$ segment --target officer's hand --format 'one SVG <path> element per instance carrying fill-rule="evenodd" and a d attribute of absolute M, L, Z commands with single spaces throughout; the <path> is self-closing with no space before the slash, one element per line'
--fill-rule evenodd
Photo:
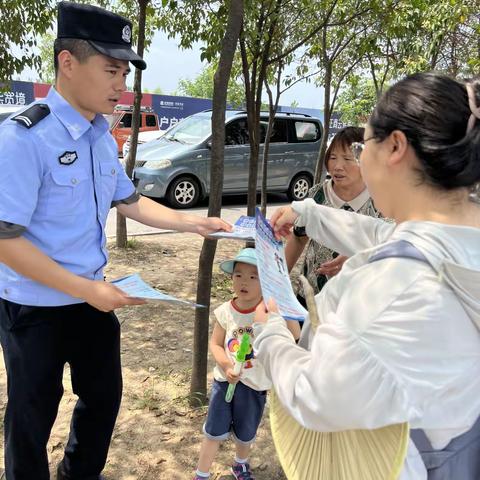
<path fill-rule="evenodd" d="M 101 311 L 108 312 L 129 305 L 137 305 L 146 304 L 145 300 L 129 296 L 117 287 L 105 281 L 92 281 L 88 290 L 88 293 L 84 296 L 84 300 L 92 306 Z"/>
<path fill-rule="evenodd" d="M 220 218 L 216 217 L 207 217 L 201 224 L 197 225 L 197 233 L 205 237 L 209 236 L 211 234 L 220 231 L 232 232 L 232 226 Z"/>

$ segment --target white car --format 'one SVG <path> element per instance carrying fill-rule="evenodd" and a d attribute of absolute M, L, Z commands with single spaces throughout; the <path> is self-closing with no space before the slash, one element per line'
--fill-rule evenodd
<path fill-rule="evenodd" d="M 150 131 L 139 132 L 138 139 L 138 145 L 151 141 L 156 140 L 162 136 L 167 130 L 152 130 Z M 127 155 L 130 148 L 131 136 L 129 136 L 125 142 L 122 149 L 123 155 L 124 160 Z"/>

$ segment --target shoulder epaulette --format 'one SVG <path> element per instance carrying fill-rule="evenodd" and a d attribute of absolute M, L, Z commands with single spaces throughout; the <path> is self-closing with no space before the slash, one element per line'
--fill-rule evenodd
<path fill-rule="evenodd" d="M 44 104 L 35 104 L 19 114 L 12 117 L 12 120 L 17 121 L 25 127 L 29 129 L 35 125 L 39 122 L 44 118 L 49 115 L 50 111 L 48 105 Z"/>

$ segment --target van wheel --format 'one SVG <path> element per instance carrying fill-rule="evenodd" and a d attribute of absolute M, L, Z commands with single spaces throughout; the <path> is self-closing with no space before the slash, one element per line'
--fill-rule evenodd
<path fill-rule="evenodd" d="M 288 190 L 287 194 L 290 200 L 293 201 L 302 200 L 307 197 L 309 191 L 312 186 L 312 180 L 310 176 L 306 174 L 300 174 L 293 179 Z"/>
<path fill-rule="evenodd" d="M 200 196 L 200 188 L 198 183 L 194 178 L 183 176 L 174 180 L 168 189 L 167 198 L 172 207 L 180 209 L 193 207 L 198 203 Z"/>

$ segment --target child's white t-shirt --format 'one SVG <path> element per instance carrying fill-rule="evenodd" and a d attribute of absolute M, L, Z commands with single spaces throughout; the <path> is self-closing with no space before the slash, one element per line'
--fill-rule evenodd
<path fill-rule="evenodd" d="M 244 333 L 248 333 L 251 339 L 250 344 L 250 352 L 247 356 L 241 374 L 240 381 L 249 387 L 258 391 L 269 390 L 272 386 L 270 381 L 267 377 L 263 367 L 254 357 L 252 347 L 254 336 L 252 326 L 255 314 L 255 308 L 245 311 L 240 310 L 234 305 L 233 301 L 228 301 L 223 304 L 214 311 L 216 319 L 221 327 L 226 330 L 224 347 L 227 354 L 234 361 Z M 223 370 L 217 364 L 214 369 L 214 378 L 218 381 L 227 381 Z"/>

